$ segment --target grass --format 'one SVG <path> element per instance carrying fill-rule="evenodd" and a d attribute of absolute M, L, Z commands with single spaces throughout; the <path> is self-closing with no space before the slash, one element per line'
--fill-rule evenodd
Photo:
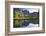
<path fill-rule="evenodd" d="M 34 17 L 28 16 L 20 16 L 18 17 L 13 18 L 16 19 L 38 19 L 38 17 Z"/>

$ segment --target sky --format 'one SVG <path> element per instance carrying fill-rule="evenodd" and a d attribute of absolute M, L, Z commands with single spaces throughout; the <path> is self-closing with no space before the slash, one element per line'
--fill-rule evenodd
<path fill-rule="evenodd" d="M 38 8 L 21 8 L 21 10 L 28 10 L 30 12 L 28 13 L 38 12 Z"/>

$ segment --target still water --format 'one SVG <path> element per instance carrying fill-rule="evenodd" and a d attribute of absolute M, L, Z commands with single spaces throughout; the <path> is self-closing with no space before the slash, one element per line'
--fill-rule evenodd
<path fill-rule="evenodd" d="M 14 18 L 14 22 L 13 25 L 14 23 L 13 27 L 15 28 L 19 27 L 17 28 L 24 27 L 28 27 L 26 28 L 30 27 L 28 28 L 33 27 L 39 27 L 39 20 L 37 19 L 32 19 L 34 20 L 29 19 L 25 20 L 26 19 L 21 20 L 23 19 L 15 20 Z"/>

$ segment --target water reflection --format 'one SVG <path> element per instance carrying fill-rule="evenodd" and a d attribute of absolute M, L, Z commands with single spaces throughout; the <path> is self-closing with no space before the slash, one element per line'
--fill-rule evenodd
<path fill-rule="evenodd" d="M 20 19 L 18 20 L 16 19 L 12 20 L 14 21 L 14 27 L 28 27 L 29 24 L 31 27 L 30 23 L 37 25 L 35 24 L 39 24 L 39 19 L 32 19 L 34 20 L 29 19 L 25 20 L 26 19 Z"/>

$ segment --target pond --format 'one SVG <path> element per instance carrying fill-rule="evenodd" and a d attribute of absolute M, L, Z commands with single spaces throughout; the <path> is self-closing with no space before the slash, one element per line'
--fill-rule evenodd
<path fill-rule="evenodd" d="M 28 27 L 26 28 L 31 27 L 39 27 L 39 19 L 17 19 L 19 20 L 15 19 L 12 21 L 14 21 L 13 26 L 15 28 L 17 28 Z"/>

